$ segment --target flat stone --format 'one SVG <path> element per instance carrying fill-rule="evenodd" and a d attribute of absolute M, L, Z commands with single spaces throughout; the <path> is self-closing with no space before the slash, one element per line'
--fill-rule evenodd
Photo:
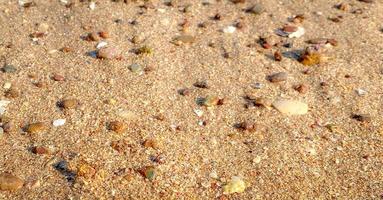
<path fill-rule="evenodd" d="M 280 112 L 289 115 L 302 115 L 307 113 L 308 111 L 308 105 L 305 103 L 299 101 L 293 100 L 277 100 L 272 103 L 273 107 L 277 109 Z"/>
<path fill-rule="evenodd" d="M 1 173 L 0 176 L 0 190 L 7 191 L 14 191 L 19 189 L 23 187 L 24 183 L 24 181 L 18 177 L 8 173 Z"/>
<path fill-rule="evenodd" d="M 5 65 L 4 67 L 3 65 L 2 71 L 5 73 L 14 73 L 18 70 L 12 65 Z"/>
<path fill-rule="evenodd" d="M 285 72 L 278 72 L 280 73 L 275 73 L 271 75 L 270 74 L 267 78 L 269 81 L 274 83 L 279 82 L 286 81 L 288 77 L 288 74 Z"/>
<path fill-rule="evenodd" d="M 113 47 L 104 47 L 106 48 L 102 48 L 97 51 L 97 57 L 101 59 L 115 59 L 121 57 L 121 53 L 117 48 Z"/>
<path fill-rule="evenodd" d="M 230 182 L 223 186 L 223 194 L 227 194 L 240 193 L 244 192 L 246 188 L 247 187 L 245 182 L 241 178 L 237 176 L 233 176 Z"/>

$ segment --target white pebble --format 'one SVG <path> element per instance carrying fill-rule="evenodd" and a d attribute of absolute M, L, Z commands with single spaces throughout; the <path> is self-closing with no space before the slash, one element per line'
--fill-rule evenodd
<path fill-rule="evenodd" d="M 223 29 L 224 34 L 225 33 L 230 33 L 230 34 L 235 32 L 236 31 L 236 27 L 232 26 L 229 26 Z"/>
<path fill-rule="evenodd" d="M 363 96 L 367 94 L 367 91 L 359 88 L 359 89 L 354 90 L 356 91 L 356 92 L 359 96 Z"/>
<path fill-rule="evenodd" d="M 96 8 L 96 3 L 92 1 L 91 3 L 90 1 L 89 7 L 92 11 L 93 10 Z"/>
<path fill-rule="evenodd" d="M 97 49 L 101 49 L 101 48 L 106 46 L 108 43 L 104 41 L 102 41 L 98 43 L 96 47 Z"/>
<path fill-rule="evenodd" d="M 274 108 L 275 108 L 282 113 L 289 115 L 302 115 L 307 113 L 308 111 L 308 105 L 305 103 L 299 101 L 291 100 L 278 100 L 272 103 L 272 104 Z"/>
<path fill-rule="evenodd" d="M 199 109 L 194 109 L 194 113 L 199 117 L 201 117 L 203 115 L 203 111 Z"/>
<path fill-rule="evenodd" d="M 7 90 L 11 88 L 12 84 L 10 82 L 6 82 L 6 84 L 5 82 L 3 88 Z"/>
<path fill-rule="evenodd" d="M 298 38 L 304 35 L 305 33 L 305 29 L 303 27 L 299 27 L 298 26 L 297 31 L 294 32 L 289 34 L 288 37 L 291 38 Z"/>
<path fill-rule="evenodd" d="M 58 119 L 53 121 L 53 126 L 55 126 L 55 127 L 64 125 L 66 123 L 66 119 Z"/>
<path fill-rule="evenodd" d="M 0 116 L 4 114 L 6 110 L 6 106 L 10 103 L 10 101 L 4 100 L 0 100 Z"/>

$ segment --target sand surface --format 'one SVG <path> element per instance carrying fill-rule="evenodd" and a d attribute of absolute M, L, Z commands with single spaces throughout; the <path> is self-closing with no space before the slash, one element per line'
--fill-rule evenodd
<path fill-rule="evenodd" d="M 13 72 L 0 72 L 0 100 L 10 101 L 1 117 L 1 124 L 4 132 L 0 140 L 0 173 L 10 173 L 25 182 L 22 187 L 14 191 L 0 191 L 0 199 L 264 199 L 383 199 L 383 2 L 379 0 L 369 3 L 353 0 L 334 1 L 330 0 L 248 0 L 236 4 L 226 0 L 181 0 L 170 3 L 154 0 L 149 3 L 127 1 L 96 0 L 93 9 L 90 1 L 33 0 L 33 4 L 20 4 L 15 0 L 0 0 L 0 68 L 11 65 L 17 70 Z M 246 106 L 249 94 L 273 102 L 279 99 L 293 99 L 308 104 L 308 112 L 301 115 L 286 115 L 269 106 Z M 315 38 L 335 39 L 339 44 L 321 46 L 320 54 L 327 60 L 315 65 L 305 66 L 293 57 L 310 45 L 306 41 Z M 112 59 L 98 59 L 94 55 L 101 40 L 122 53 Z M 286 24 L 304 28 L 306 33 L 298 38 L 279 37 L 275 32 Z M 229 184 L 233 176 L 239 177 L 246 187 L 244 191 L 226 194 L 224 186 Z M 209 107 L 198 104 L 199 99 L 210 95 L 221 99 L 220 104 Z M 276 72 L 287 72 L 287 80 L 271 83 L 266 77 Z M 178 45 L 172 41 L 179 35 L 191 35 L 195 41 Z M 270 37 L 278 42 L 270 48 L 263 48 L 259 41 L 260 37 Z M 96 41 L 87 41 L 86 34 L 104 32 L 109 36 Z M 72 108 L 62 108 L 60 101 L 73 98 L 77 101 Z M 254 5 L 261 6 L 264 12 L 254 14 L 245 10 Z M 304 13 L 303 22 L 290 22 L 288 18 Z M 207 88 L 199 88 L 192 85 L 199 81 L 207 81 Z M 37 131 L 28 129 L 29 124 L 43 122 Z M 139 72 L 132 72 L 131 67 L 135 62 L 144 69 Z M 282 61 L 276 61 L 273 55 L 278 49 L 283 55 Z M 66 119 L 64 126 L 53 126 L 53 120 Z M 247 121 L 249 130 L 242 130 L 235 125 Z M 307 86 L 307 92 L 294 89 L 300 84 Z M 344 10 L 336 8 L 337 3 L 348 5 Z M 120 122 L 111 130 L 110 122 Z M 188 89 L 184 96 L 179 93 L 181 89 Z M 36 153 L 36 146 L 44 150 Z M 146 51 L 136 52 L 146 46 Z"/>

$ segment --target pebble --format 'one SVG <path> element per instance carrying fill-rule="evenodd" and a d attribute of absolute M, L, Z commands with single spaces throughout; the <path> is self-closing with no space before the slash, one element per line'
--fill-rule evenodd
<path fill-rule="evenodd" d="M 133 64 L 129 66 L 130 71 L 134 72 L 132 73 L 142 74 L 144 71 L 143 67 L 139 64 L 137 63 L 133 63 Z"/>
<path fill-rule="evenodd" d="M 5 82 L 7 83 L 4 83 L 3 88 L 7 90 L 11 88 L 12 86 L 13 85 L 9 82 Z"/>
<path fill-rule="evenodd" d="M 4 114 L 6 110 L 7 105 L 11 102 L 7 100 L 0 100 L 0 116 Z"/>
<path fill-rule="evenodd" d="M 361 88 L 355 90 L 355 91 L 359 96 L 363 96 L 367 94 L 367 91 L 363 89 L 359 89 Z"/>
<path fill-rule="evenodd" d="M 153 49 L 145 45 L 146 46 L 143 46 L 135 50 L 135 53 L 138 55 L 148 54 L 152 54 L 153 53 Z"/>
<path fill-rule="evenodd" d="M 226 27 L 222 30 L 224 33 L 228 33 L 231 34 L 235 32 L 236 31 L 236 27 L 234 26 L 230 26 Z"/>
<path fill-rule="evenodd" d="M 79 104 L 79 101 L 76 99 L 66 99 L 64 100 L 63 100 L 59 103 L 60 107 L 64 108 L 65 109 L 72 109 L 76 108 Z"/>
<path fill-rule="evenodd" d="M 276 51 L 274 54 L 274 57 L 275 61 L 282 61 L 282 55 L 280 51 Z"/>
<path fill-rule="evenodd" d="M 353 114 L 352 117 L 354 119 L 361 122 L 370 122 L 372 118 L 371 117 L 369 114 Z"/>
<path fill-rule="evenodd" d="M 272 106 L 278 110 L 280 112 L 284 114 L 291 115 L 302 115 L 307 113 L 308 111 L 308 105 L 305 103 L 299 101 L 293 100 L 277 100 L 272 103 Z"/>
<path fill-rule="evenodd" d="M 100 37 L 104 39 L 106 39 L 110 37 L 108 32 L 104 31 L 100 31 L 99 34 Z"/>
<path fill-rule="evenodd" d="M 96 173 L 96 169 L 90 165 L 86 163 L 82 163 L 77 166 L 77 175 L 85 178 L 90 178 L 94 177 L 94 176 Z"/>
<path fill-rule="evenodd" d="M 306 84 L 300 84 L 294 87 L 294 89 L 300 93 L 303 94 L 307 93 L 309 89 L 309 86 Z"/>
<path fill-rule="evenodd" d="M 52 77 L 53 80 L 56 81 L 65 81 L 65 77 L 61 75 L 57 74 L 54 74 Z"/>
<path fill-rule="evenodd" d="M 108 128 L 110 130 L 115 132 L 119 134 L 123 133 L 127 128 L 126 124 L 122 122 L 118 121 L 113 121 L 109 123 Z"/>
<path fill-rule="evenodd" d="M 216 96 L 214 96 L 210 95 L 206 97 L 203 101 L 203 105 L 207 107 L 211 107 L 217 105 L 218 105 L 220 99 Z"/>
<path fill-rule="evenodd" d="M 143 144 L 144 147 L 149 148 L 158 149 L 159 146 L 158 145 L 157 141 L 153 139 L 148 139 L 144 141 Z"/>
<path fill-rule="evenodd" d="M 300 56 L 299 60 L 303 65 L 310 66 L 320 64 L 322 60 L 322 57 L 320 53 L 318 52 L 311 52 L 307 50 Z"/>
<path fill-rule="evenodd" d="M 13 175 L 9 173 L 1 173 L 0 176 L 0 190 L 5 191 L 14 191 L 19 189 L 23 187 L 24 183 L 24 181 L 18 177 Z"/>
<path fill-rule="evenodd" d="M 48 148 L 41 146 L 37 146 L 32 148 L 32 152 L 35 154 L 39 154 L 41 155 L 46 154 L 50 154 L 51 152 L 52 151 Z"/>
<path fill-rule="evenodd" d="M 52 124 L 54 125 L 52 126 L 59 127 L 57 126 L 62 126 L 66 123 L 66 119 L 56 119 L 58 120 L 54 120 Z"/>
<path fill-rule="evenodd" d="M 104 41 L 102 41 L 100 42 L 96 45 L 97 50 L 98 49 L 100 49 L 106 46 L 107 46 L 108 43 Z"/>
<path fill-rule="evenodd" d="M 203 110 L 198 109 L 194 109 L 194 113 L 199 117 L 202 117 L 204 112 L 203 111 Z"/>
<path fill-rule="evenodd" d="M 101 59 L 114 59 L 119 58 L 121 57 L 121 53 L 118 48 L 112 47 L 104 47 L 106 48 L 102 48 L 97 51 L 97 57 Z"/>
<path fill-rule="evenodd" d="M 256 125 L 253 123 L 247 122 L 249 121 L 246 121 L 239 123 L 235 125 L 236 128 L 242 131 L 247 131 L 252 132 L 256 130 Z"/>
<path fill-rule="evenodd" d="M 285 72 L 279 72 L 268 76 L 267 79 L 271 82 L 275 83 L 278 82 L 286 81 L 288 77 L 288 74 Z"/>
<path fill-rule="evenodd" d="M 272 105 L 272 103 L 269 99 L 261 97 L 258 97 L 254 99 L 254 105 L 257 106 L 262 106 L 266 108 L 270 109 Z"/>
<path fill-rule="evenodd" d="M 85 40 L 90 41 L 99 41 L 100 39 L 99 35 L 95 32 L 92 32 L 90 33 L 86 36 Z"/>
<path fill-rule="evenodd" d="M 258 3 L 256 4 L 251 7 L 247 9 L 246 10 L 247 13 L 250 13 L 256 15 L 262 14 L 265 10 L 264 7 L 260 4 Z"/>
<path fill-rule="evenodd" d="M 146 178 L 151 181 L 155 178 L 156 174 L 155 169 L 153 166 L 148 166 L 144 167 L 138 170 L 139 173 Z"/>
<path fill-rule="evenodd" d="M 26 133 L 27 132 L 31 134 L 34 134 L 46 131 L 48 128 L 46 124 L 42 122 L 36 122 L 38 123 L 33 123 L 28 125 L 26 129 Z"/>
<path fill-rule="evenodd" d="M 245 181 L 244 183 L 243 179 L 237 176 L 233 176 L 231 179 L 231 181 L 227 183 L 227 184 L 223 186 L 223 194 L 227 194 L 240 193 L 244 192 L 246 188 L 247 187 Z"/>
<path fill-rule="evenodd" d="M 189 44 L 194 43 L 196 39 L 194 36 L 190 35 L 180 35 L 182 36 L 177 36 L 177 37 L 173 39 L 172 43 L 176 45 Z"/>
<path fill-rule="evenodd" d="M 93 10 L 96 8 L 96 3 L 92 1 L 89 3 L 89 7 L 92 11 Z"/>
<path fill-rule="evenodd" d="M 11 88 L 5 92 L 5 97 L 12 98 L 16 98 L 20 96 L 20 92 L 15 88 Z"/>
<path fill-rule="evenodd" d="M 4 135 L 4 130 L 1 126 L 0 128 L 0 141 L 3 139 Z"/>
<path fill-rule="evenodd" d="M 255 83 L 250 85 L 252 86 L 250 87 L 257 89 L 262 89 L 264 86 L 264 84 L 260 83 Z"/>
<path fill-rule="evenodd" d="M 12 65 L 7 65 L 9 64 L 6 65 L 2 67 L 2 71 L 5 73 L 14 73 L 18 70 Z"/>
<path fill-rule="evenodd" d="M 205 80 L 201 81 L 197 81 L 197 82 L 192 85 L 199 88 L 209 89 L 210 88 L 207 81 Z"/>

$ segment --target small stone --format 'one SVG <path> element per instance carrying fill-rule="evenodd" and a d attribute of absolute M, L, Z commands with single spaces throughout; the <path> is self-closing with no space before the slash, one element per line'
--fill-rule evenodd
<path fill-rule="evenodd" d="M 277 100 L 272 103 L 272 106 L 278 110 L 280 112 L 284 114 L 291 115 L 302 115 L 307 113 L 308 111 L 308 105 L 302 102 L 294 100 Z"/>
<path fill-rule="evenodd" d="M 104 47 L 106 48 L 102 48 L 97 51 L 97 57 L 100 59 L 116 59 L 121 57 L 121 53 L 117 48 L 113 47 Z"/>
<path fill-rule="evenodd" d="M 5 82 L 7 83 L 4 83 L 3 88 L 7 90 L 11 88 L 12 86 L 13 85 L 9 82 Z"/>
<path fill-rule="evenodd" d="M 274 54 L 274 59 L 277 61 L 282 61 L 282 55 L 280 51 L 276 51 Z"/>
<path fill-rule="evenodd" d="M 172 43 L 176 45 L 189 44 L 194 43 L 196 39 L 194 36 L 188 35 L 183 35 L 179 36 L 173 39 Z"/>
<path fill-rule="evenodd" d="M 89 33 L 85 39 L 85 40 L 90 41 L 99 41 L 100 39 L 99 35 L 97 33 L 93 32 L 91 33 Z"/>
<path fill-rule="evenodd" d="M 203 110 L 198 109 L 194 109 L 194 113 L 199 117 L 202 117 L 203 113 L 204 113 Z"/>
<path fill-rule="evenodd" d="M 94 177 L 94 176 L 96 173 L 96 169 L 90 165 L 86 163 L 82 163 L 77 166 L 77 175 L 85 178 L 89 178 L 87 179 Z"/>
<path fill-rule="evenodd" d="M 336 4 L 336 8 L 343 11 L 348 11 L 350 9 L 350 5 L 346 3 L 341 3 L 337 5 Z"/>
<path fill-rule="evenodd" d="M 0 128 L 0 141 L 3 139 L 4 135 L 4 130 L 1 126 Z"/>
<path fill-rule="evenodd" d="M 143 37 L 139 35 L 136 35 L 132 37 L 131 42 L 135 44 L 138 44 L 143 42 L 144 40 L 144 38 Z"/>
<path fill-rule="evenodd" d="M 62 126 L 66 123 L 66 119 L 56 119 L 58 120 L 54 120 L 52 124 L 54 125 L 52 126 L 59 127 L 57 126 Z"/>
<path fill-rule="evenodd" d="M 96 45 L 97 50 L 98 49 L 100 49 L 106 46 L 107 46 L 108 43 L 104 41 L 102 41 L 100 42 Z"/>
<path fill-rule="evenodd" d="M 218 103 L 220 99 L 216 96 L 215 96 L 210 95 L 206 97 L 203 101 L 203 105 L 207 107 L 211 107 L 217 105 L 218 105 Z"/>
<path fill-rule="evenodd" d="M 239 123 L 235 125 L 235 128 L 239 129 L 237 130 L 252 132 L 256 130 L 256 125 L 253 123 L 247 122 L 249 121 L 246 121 Z"/>
<path fill-rule="evenodd" d="M 135 50 L 135 53 L 138 55 L 148 54 L 148 55 L 153 53 L 153 49 L 145 45 L 146 46 L 143 46 Z"/>
<path fill-rule="evenodd" d="M 261 106 L 267 108 L 271 108 L 272 104 L 272 103 L 269 99 L 261 97 L 258 97 L 254 99 L 254 105 L 257 106 Z"/>
<path fill-rule="evenodd" d="M 367 94 L 367 91 L 359 88 L 354 91 L 360 96 L 363 96 Z"/>
<path fill-rule="evenodd" d="M 358 0 L 358 1 L 366 3 L 373 3 L 375 1 L 373 0 Z"/>
<path fill-rule="evenodd" d="M 41 146 L 37 146 L 32 148 L 32 152 L 35 154 L 42 154 L 40 155 L 45 154 L 50 154 L 51 152 L 52 151 L 48 148 Z"/>
<path fill-rule="evenodd" d="M 61 108 L 68 109 L 73 109 L 75 108 L 79 105 L 79 101 L 76 99 L 64 99 L 66 100 L 62 100 L 59 104 Z"/>
<path fill-rule="evenodd" d="M 20 92 L 15 88 L 12 88 L 8 90 L 5 92 L 5 97 L 12 98 L 16 98 L 20 96 Z"/>
<path fill-rule="evenodd" d="M 113 131 L 119 134 L 123 133 L 127 129 L 127 125 L 126 127 L 125 123 L 118 121 L 113 121 L 109 123 L 108 128 L 111 131 Z"/>
<path fill-rule="evenodd" d="M 368 114 L 355 114 L 351 116 L 353 117 L 352 118 L 358 121 L 363 122 L 370 122 L 371 120 L 371 116 Z"/>
<path fill-rule="evenodd" d="M 306 50 L 301 56 L 299 59 L 299 60 L 303 65 L 310 66 L 320 64 L 322 60 L 322 57 L 320 53 L 316 52 L 311 52 Z"/>
<path fill-rule="evenodd" d="M 290 25 L 285 25 L 287 26 L 284 26 L 282 30 L 285 32 L 290 33 L 296 32 L 298 29 L 298 27 Z"/>
<path fill-rule="evenodd" d="M 180 95 L 185 96 L 186 96 L 190 95 L 191 91 L 190 89 L 186 88 L 182 89 L 181 89 L 178 91 Z"/>
<path fill-rule="evenodd" d="M 236 27 L 234 26 L 230 26 L 226 27 L 222 30 L 224 33 L 228 33 L 231 34 L 235 32 L 236 31 Z"/>
<path fill-rule="evenodd" d="M 89 3 L 89 7 L 92 11 L 93 10 L 96 8 L 96 3 L 92 1 Z"/>
<path fill-rule="evenodd" d="M 110 37 L 108 32 L 104 31 L 100 31 L 99 34 L 100 37 L 104 39 L 106 39 Z"/>
<path fill-rule="evenodd" d="M 139 173 L 144 177 L 151 181 L 154 179 L 156 174 L 155 169 L 153 166 L 148 166 L 144 167 L 138 170 Z"/>
<path fill-rule="evenodd" d="M 246 10 L 247 13 L 252 13 L 250 14 L 258 15 L 262 14 L 265 10 L 263 6 L 260 4 L 258 3 L 254 5 L 247 9 Z"/>
<path fill-rule="evenodd" d="M 252 162 L 255 164 L 259 164 L 261 162 L 262 158 L 260 156 L 256 156 L 253 160 Z"/>
<path fill-rule="evenodd" d="M 11 102 L 7 100 L 0 100 L 0 116 L 4 114 L 6 110 L 7 105 Z"/>
<path fill-rule="evenodd" d="M 57 74 L 54 74 L 52 77 L 53 80 L 56 81 L 65 81 L 65 77 L 61 75 Z"/>
<path fill-rule="evenodd" d="M 303 94 L 307 93 L 309 89 L 309 86 L 306 84 L 300 84 L 294 87 L 294 89 L 300 93 Z"/>
<path fill-rule="evenodd" d="M 18 177 L 13 175 L 9 173 L 1 173 L 0 176 L 0 190 L 5 191 L 14 191 L 19 189 L 23 187 L 24 183 L 24 181 Z"/>
<path fill-rule="evenodd" d="M 26 132 L 30 133 L 31 134 L 35 134 L 43 132 L 45 132 L 48 128 L 46 124 L 42 122 L 36 122 L 38 123 L 33 123 L 28 125 L 26 128 Z"/>
<path fill-rule="evenodd" d="M 280 73 L 275 73 L 271 75 L 270 74 L 267 78 L 269 81 L 274 83 L 279 82 L 286 81 L 288 77 L 288 74 L 285 72 L 278 72 Z"/>
<path fill-rule="evenodd" d="M 250 86 L 253 88 L 258 89 L 262 89 L 264 86 L 264 84 L 260 83 L 255 83 Z"/>
<path fill-rule="evenodd" d="M 9 64 L 6 65 L 2 67 L 2 71 L 5 73 L 14 73 L 18 70 L 12 65 L 7 65 Z"/>
<path fill-rule="evenodd" d="M 244 192 L 246 188 L 247 187 L 245 182 L 241 178 L 237 176 L 233 176 L 231 179 L 231 181 L 227 183 L 227 184 L 223 186 L 223 194 L 227 194 L 240 193 Z"/>
<path fill-rule="evenodd" d="M 143 144 L 144 147 L 149 148 L 158 149 L 158 142 L 157 144 L 156 140 L 152 139 L 148 139 L 144 141 Z"/>
<path fill-rule="evenodd" d="M 209 89 L 210 88 L 207 81 L 205 80 L 201 81 L 197 81 L 197 82 L 192 85 L 199 88 Z"/>
<path fill-rule="evenodd" d="M 133 63 L 133 64 L 129 66 L 129 68 L 133 73 L 142 74 L 144 70 L 141 65 L 137 63 Z"/>
<path fill-rule="evenodd" d="M 288 37 L 291 38 L 299 38 L 305 34 L 305 29 L 302 27 L 298 27 L 296 31 L 289 34 Z"/>

